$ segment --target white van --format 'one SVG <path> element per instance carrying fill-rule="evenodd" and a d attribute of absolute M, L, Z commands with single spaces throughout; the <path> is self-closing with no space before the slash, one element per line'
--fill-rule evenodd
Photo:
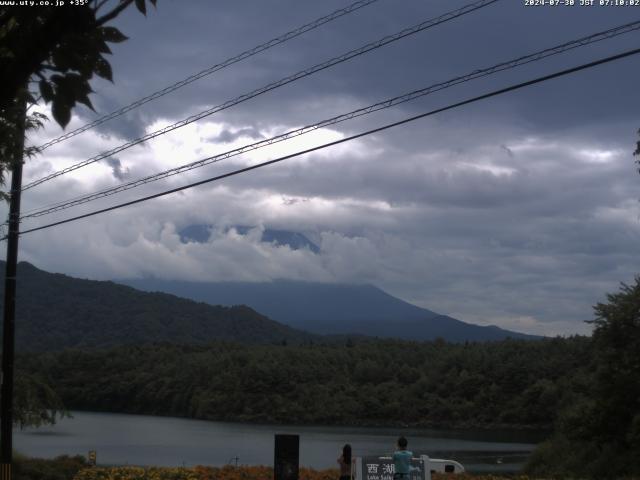
<path fill-rule="evenodd" d="M 463 465 L 458 462 L 453 460 L 429 458 L 430 472 L 447 473 L 454 473 L 456 474 L 465 472 Z"/>

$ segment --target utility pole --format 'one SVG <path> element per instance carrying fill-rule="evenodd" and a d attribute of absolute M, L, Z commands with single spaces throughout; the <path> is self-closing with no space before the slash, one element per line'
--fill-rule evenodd
<path fill-rule="evenodd" d="M 26 102 L 22 95 L 20 100 L 16 101 L 14 108 L 16 131 L 11 169 L 12 173 L 8 225 L 6 266 L 4 296 L 3 336 L 2 351 L 2 369 L 0 395 L 0 480 L 12 480 L 12 457 L 14 362 L 16 274 L 17 266 L 22 175 L 26 113 Z"/>

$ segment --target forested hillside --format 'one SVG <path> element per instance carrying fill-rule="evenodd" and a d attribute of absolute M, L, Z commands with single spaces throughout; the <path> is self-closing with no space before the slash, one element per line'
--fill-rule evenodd
<path fill-rule="evenodd" d="M 398 341 L 349 341 L 347 345 L 263 346 L 216 343 L 205 346 L 158 345 L 139 347 L 122 347 L 101 351 L 71 351 L 23 356 L 19 360 L 26 370 L 40 372 L 61 396 L 67 408 L 193 417 L 202 419 L 239 421 L 355 425 L 470 426 L 517 426 L 550 427 L 561 405 L 571 401 L 571 382 L 588 362 L 588 338 L 542 340 L 537 342 L 509 340 L 495 343 L 453 344 L 442 342 L 417 343 Z"/>
<path fill-rule="evenodd" d="M 77 279 L 65 275 L 46 273 L 25 262 L 21 262 L 18 267 L 19 286 L 17 295 L 16 342 L 18 351 L 38 351 L 57 350 L 70 347 L 108 347 L 117 345 L 167 341 L 178 343 L 191 343 L 200 344 L 219 339 L 250 343 L 299 342 L 307 341 L 315 336 L 275 322 L 245 306 L 226 307 L 204 304 L 162 293 L 147 293 L 110 282 Z M 4 262 L 0 262 L 0 268 L 4 268 Z"/>

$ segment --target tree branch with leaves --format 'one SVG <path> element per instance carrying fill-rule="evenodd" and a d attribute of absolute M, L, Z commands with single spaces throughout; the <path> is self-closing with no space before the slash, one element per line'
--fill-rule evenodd
<path fill-rule="evenodd" d="M 39 112 L 29 113 L 29 109 L 41 100 L 51 105 L 52 116 L 64 128 L 70 122 L 72 109 L 80 103 L 94 110 L 89 96 L 93 91 L 89 82 L 96 75 L 113 82 L 112 69 L 105 56 L 111 53 L 108 43 L 119 43 L 128 39 L 116 27 L 105 25 L 134 3 L 139 11 L 146 15 L 146 0 L 94 0 L 81 5 L 70 5 L 64 8 L 13 6 L 0 6 L 0 77 L 2 81 L 0 92 L 0 184 L 4 184 L 5 172 L 14 168 L 19 169 L 24 159 L 38 153 L 37 147 L 24 147 L 25 134 L 42 126 L 47 117 Z M 49 385 L 38 377 L 18 374 L 15 383 L 16 389 L 12 399 L 16 415 L 15 420 L 20 426 L 52 423 L 66 412 L 59 398 Z M 38 84 L 39 98 L 29 87 Z M 0 198 L 7 200 L 12 198 L 7 194 L 0 191 Z M 154 7 L 157 0 L 148 0 Z"/>
<path fill-rule="evenodd" d="M 124 42 L 128 38 L 116 28 L 105 24 L 114 19 L 133 3 L 141 13 L 146 14 L 146 0 L 95 0 L 86 4 L 64 8 L 9 6 L 0 7 L 0 76 L 3 80 L 0 92 L 0 184 L 4 184 L 4 174 L 16 156 L 11 153 L 17 137 L 25 135 L 25 130 L 19 127 L 15 119 L 20 117 L 14 111 L 26 100 L 28 107 L 37 103 L 34 93 L 28 91 L 31 84 L 37 83 L 40 97 L 47 104 L 51 103 L 53 119 L 64 128 L 70 122 L 72 109 L 80 103 L 94 110 L 89 96 L 93 91 L 89 82 L 95 75 L 113 82 L 112 68 L 106 57 L 111 51 L 108 44 Z M 31 114 L 27 120 L 27 128 L 38 126 L 46 118 L 38 114 Z M 37 153 L 32 149 L 24 152 L 27 156 Z M 147 0 L 155 6 L 157 0 Z"/>
<path fill-rule="evenodd" d="M 51 386 L 37 374 L 27 374 L 19 370 L 16 377 L 15 392 L 13 401 L 14 411 L 14 424 L 20 428 L 31 427 L 38 427 L 44 425 L 54 425 L 58 419 L 70 416 L 59 396 Z"/>
<path fill-rule="evenodd" d="M 146 14 L 146 0 L 121 0 L 103 15 L 98 12 L 114 2 L 96 1 L 70 8 L 43 8 L 3 7 L 0 11 L 0 75 L 3 79 L 3 88 L 0 94 L 0 109 L 9 108 L 23 87 L 31 80 L 38 81 L 40 93 L 46 103 L 51 102 L 54 119 L 63 127 L 69 123 L 72 108 L 79 102 L 93 109 L 89 96 L 92 91 L 89 82 L 94 75 L 113 81 L 112 69 L 105 56 L 111 53 L 108 43 L 119 43 L 128 39 L 116 27 L 106 25 L 134 2 L 140 13 Z M 154 6 L 157 0 L 149 0 Z"/>

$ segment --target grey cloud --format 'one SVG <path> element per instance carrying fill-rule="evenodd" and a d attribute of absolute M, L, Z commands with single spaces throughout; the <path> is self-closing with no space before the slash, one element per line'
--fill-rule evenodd
<path fill-rule="evenodd" d="M 510 158 L 514 158 L 514 154 L 512 150 L 507 146 L 502 144 L 500 147 Z"/>
<path fill-rule="evenodd" d="M 214 142 L 231 143 L 240 138 L 247 138 L 251 139 L 256 140 L 264 138 L 260 131 L 254 128 L 248 127 L 235 130 L 225 129 L 218 135 L 210 137 L 208 140 Z"/>
<path fill-rule="evenodd" d="M 626 22 L 625 9 L 580 8 L 528 10 L 517 2 L 501 2 L 495 5 L 404 40 L 246 103 L 233 109 L 231 115 L 263 120 L 293 115 L 301 101 L 314 96 L 324 98 L 350 91 L 366 102 L 387 97 L 456 75 Z M 199 2 L 176 6 L 168 3 L 146 19 L 130 15 L 120 21 L 123 31 L 135 32 L 126 49 L 115 52 L 114 59 L 117 82 L 122 82 L 129 97 L 158 88 L 243 50 L 343 5 L 339 2 L 325 2 L 300 8 L 298 3 L 281 1 L 238 6 L 233 3 L 216 4 L 214 16 L 204 14 L 214 6 Z M 381 2 L 238 65 L 200 81 L 144 108 L 161 115 L 190 111 L 191 107 L 215 104 L 375 39 L 464 4 L 458 1 L 445 4 L 405 4 L 400 8 L 393 2 Z M 631 64 L 620 63 L 615 69 L 616 90 L 605 88 L 612 82 L 611 70 L 576 77 L 559 86 L 537 89 L 511 96 L 507 101 L 492 101 L 495 105 L 513 104 L 524 120 L 546 117 L 543 125 L 566 128 L 568 118 L 586 118 L 607 113 L 613 98 L 620 115 L 626 90 L 633 87 L 633 76 L 616 73 L 633 68 Z M 624 37 L 592 47 L 584 53 L 577 52 L 548 60 L 543 65 L 525 68 L 522 75 L 503 74 L 495 78 L 516 80 L 582 60 L 621 49 L 629 43 Z M 152 48 L 153 30 L 167 32 L 161 48 Z M 503 82 L 491 79 L 481 85 L 492 87 Z M 212 17 L 220 21 L 211 29 Z M 543 38 L 538 35 L 543 24 L 545 33 Z M 121 95 L 112 90 L 111 96 Z"/>
<path fill-rule="evenodd" d="M 637 138 L 637 110 L 627 95 L 635 89 L 633 59 L 454 110 L 364 139 L 343 150 L 334 149 L 98 217 L 24 236 L 21 257 L 47 269 L 96 278 L 114 278 L 153 273 L 174 278 L 260 280 L 291 278 L 374 283 L 407 300 L 462 319 L 544 333 L 585 332 L 592 305 L 637 273 L 639 234 L 638 179 L 631 155 Z M 628 21 L 626 9 L 574 8 L 524 8 L 520 2 L 498 2 L 492 7 L 404 40 L 209 117 L 223 127 L 222 133 L 197 145 L 180 145 L 182 131 L 176 131 L 171 153 L 198 156 L 243 136 L 254 139 L 321 120 L 395 95 Z M 132 39 L 113 48 L 114 84 L 97 83 L 94 104 L 107 112 L 345 4 L 337 1 L 301 3 L 287 0 L 241 4 L 228 0 L 215 3 L 162 4 L 146 18 L 132 11 L 117 22 Z M 157 119 L 175 121 L 377 38 L 466 3 L 458 0 L 445 3 L 384 1 L 177 91 L 98 129 L 113 140 L 139 137 Z M 444 91 L 397 108 L 334 126 L 344 136 L 628 48 L 629 36 Z M 262 245 L 252 237 L 227 234 L 226 226 L 253 225 L 304 232 L 323 248 L 318 256 Z M 28 223 L 32 226 L 152 193 L 217 174 L 247 163 L 240 158 L 146 186 L 72 211 Z M 25 209 L 113 184 L 114 179 L 104 171 L 99 176 L 79 173 L 36 188 L 24 199 Z M 55 168 L 57 161 L 81 160 L 95 154 L 96 138 L 87 133 L 51 152 L 25 170 L 27 177 Z M 210 245 L 183 246 L 175 232 L 188 224 L 217 224 L 221 232 Z M 159 170 L 149 145 L 144 158 L 125 151 L 119 157 L 135 176 Z M 612 162 L 589 161 L 582 152 L 617 151 Z M 122 165 L 111 162 L 113 177 L 123 174 Z M 84 121 L 93 114 L 77 110 Z"/>
<path fill-rule="evenodd" d="M 151 116 L 143 109 L 135 109 L 114 119 L 101 124 L 94 128 L 96 131 L 108 138 L 111 137 L 124 141 L 128 141 L 139 138 L 145 134 L 146 125 L 151 121 Z M 130 103 L 122 97 L 119 87 L 103 80 L 98 79 L 94 81 L 97 85 L 93 88 L 101 94 L 92 99 L 95 108 L 98 113 L 91 111 L 84 107 L 77 108 L 73 113 L 79 116 L 83 124 L 91 123 L 105 115 L 110 114 L 119 110 Z M 131 102 L 139 99 L 131 98 Z"/>
<path fill-rule="evenodd" d="M 119 181 L 123 181 L 128 178 L 129 170 L 128 168 L 123 168 L 121 162 L 118 158 L 114 157 L 108 157 L 103 160 L 112 170 L 113 177 Z"/>

